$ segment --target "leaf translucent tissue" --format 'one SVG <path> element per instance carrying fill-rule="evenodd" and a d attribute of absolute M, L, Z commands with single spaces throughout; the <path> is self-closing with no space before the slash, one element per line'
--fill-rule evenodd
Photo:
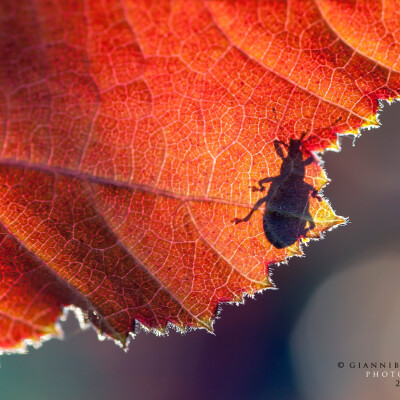
<path fill-rule="evenodd" d="M 56 322 L 65 306 L 76 306 L 102 332 L 124 344 L 138 325 L 164 332 L 169 323 L 182 329 L 200 327 L 210 330 L 219 302 L 241 301 L 244 296 L 273 286 L 268 275 L 268 266 L 300 252 L 301 237 L 294 245 L 279 250 L 268 242 L 262 229 L 262 209 L 247 223 L 232 225 L 232 218 L 246 215 L 262 195 L 250 189 L 260 178 L 279 175 L 281 161 L 274 149 L 274 140 L 285 142 L 309 132 L 304 145 L 308 152 L 337 148 L 337 134 L 357 133 L 358 128 L 377 124 L 378 100 L 391 100 L 399 96 L 399 17 L 395 2 L 315 0 L 279 1 L 221 0 L 215 1 L 73 0 L 1 1 L 0 10 L 0 348 L 18 350 L 26 339 L 37 341 L 46 335 L 57 333 Z M 310 197 L 310 211 L 316 226 L 307 236 L 313 238 L 343 221 L 326 202 Z M 317 159 L 306 167 L 305 181 L 319 191 L 328 181 Z"/>

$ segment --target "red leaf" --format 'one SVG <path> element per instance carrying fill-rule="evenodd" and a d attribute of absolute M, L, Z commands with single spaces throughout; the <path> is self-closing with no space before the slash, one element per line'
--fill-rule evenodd
<path fill-rule="evenodd" d="M 181 328 L 202 327 L 209 330 L 219 302 L 240 301 L 245 293 L 250 294 L 272 286 L 268 276 L 268 266 L 300 252 L 300 243 L 343 221 L 316 193 L 327 180 L 317 160 L 310 159 L 311 152 L 337 147 L 337 133 L 356 132 L 359 127 L 375 124 L 379 99 L 398 98 L 400 79 L 397 71 L 400 48 L 396 38 L 400 18 L 394 18 L 395 2 L 385 2 L 385 10 L 379 5 L 330 0 L 278 2 L 268 1 L 120 1 L 6 0 L 1 3 L 0 32 L 0 113 L 2 121 L 0 150 L 1 292 L 0 346 L 5 349 L 20 346 L 25 338 L 35 340 L 56 332 L 55 323 L 65 305 L 77 306 L 99 330 L 124 343 L 137 324 L 164 332 L 169 322 Z M 268 237 L 269 230 L 262 223 L 272 215 L 285 223 L 305 224 L 295 232 L 294 242 L 284 241 L 282 247 Z M 279 176 L 281 180 L 265 183 L 265 193 L 255 190 L 260 179 Z M 249 220 L 233 224 L 244 218 L 263 197 L 265 201 Z M 302 197 L 304 208 L 300 215 L 293 212 Z M 272 235 L 281 235 L 281 229 L 272 228 Z"/>

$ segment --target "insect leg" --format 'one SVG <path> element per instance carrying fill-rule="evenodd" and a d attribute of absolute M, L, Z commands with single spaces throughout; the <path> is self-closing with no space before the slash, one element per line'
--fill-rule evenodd
<path fill-rule="evenodd" d="M 257 201 L 253 207 L 253 208 L 247 216 L 241 219 L 239 218 L 235 218 L 230 222 L 234 222 L 232 223 L 237 224 L 241 222 L 247 222 L 251 217 L 254 212 L 258 210 L 263 203 L 266 202 L 267 195 Z"/>
<path fill-rule="evenodd" d="M 315 198 L 320 201 L 322 201 L 322 198 L 318 193 L 317 189 L 314 188 L 310 185 L 312 189 L 312 191 L 311 196 Z"/>
<path fill-rule="evenodd" d="M 281 146 L 283 146 L 287 148 L 288 150 L 289 146 L 283 142 L 278 140 L 274 140 L 274 145 L 275 151 L 280 158 L 283 159 L 285 158 L 285 156 L 284 154 Z"/>
<path fill-rule="evenodd" d="M 300 234 L 300 236 L 304 236 L 305 237 L 307 236 L 307 232 L 314 229 L 316 225 L 309 211 L 305 213 L 304 212 L 303 216 L 307 221 L 309 225 L 308 227 L 303 229 Z"/>
<path fill-rule="evenodd" d="M 268 182 L 272 182 L 276 177 L 267 177 L 258 181 L 259 188 L 258 188 L 255 186 L 251 186 L 252 192 L 261 191 L 261 192 L 265 191 L 265 186 L 263 184 Z"/>
<path fill-rule="evenodd" d="M 316 200 L 322 201 L 322 197 L 318 194 L 318 190 L 313 187 L 312 185 L 308 184 L 307 185 L 307 186 L 311 192 L 311 195 L 312 197 L 318 199 Z"/>
<path fill-rule="evenodd" d="M 310 157 L 306 159 L 303 163 L 304 166 L 308 166 L 310 164 L 314 161 L 315 161 L 314 157 Z"/>
<path fill-rule="evenodd" d="M 310 230 L 314 229 L 315 227 L 315 223 L 310 213 L 309 212 L 305 215 L 307 218 L 309 223 L 309 227 L 308 227 L 307 231 Z"/>

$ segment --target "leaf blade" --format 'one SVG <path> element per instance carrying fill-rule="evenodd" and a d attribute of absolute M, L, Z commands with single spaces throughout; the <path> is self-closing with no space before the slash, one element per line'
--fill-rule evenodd
<path fill-rule="evenodd" d="M 384 56 L 383 47 L 378 47 L 376 60 L 365 42 L 357 43 L 335 14 L 338 10 L 349 19 L 348 8 L 329 1 L 272 4 L 268 2 L 161 2 L 155 6 L 147 1 L 73 2 L 58 7 L 55 3 L 22 1 L 20 7 L 5 1 L 1 43 L 0 112 L 4 119 L 0 136 L 0 219 L 5 233 L 29 253 L 26 272 L 18 273 L 17 247 L 8 247 L 3 264 L 15 272 L 9 276 L 37 276 L 35 270 L 45 269 L 50 275 L 39 275 L 44 298 L 36 308 L 29 307 L 38 294 L 30 287 L 18 312 L 27 314 L 26 328 L 13 328 L 9 322 L 0 327 L 0 347 L 14 347 L 25 338 L 37 338 L 56 329 L 54 324 L 63 307 L 72 304 L 82 309 L 97 328 L 124 343 L 137 324 L 164 332 L 169 323 L 181 327 L 202 327 L 210 330 L 219 302 L 241 301 L 244 296 L 271 287 L 267 266 L 300 252 L 300 238 L 291 246 L 277 250 L 266 238 L 262 229 L 262 208 L 246 224 L 234 225 L 232 219 L 244 216 L 263 195 L 249 189 L 260 179 L 279 175 L 282 162 L 274 150 L 274 140 L 299 139 L 305 131 L 310 132 L 304 144 L 308 152 L 337 147 L 337 133 L 356 131 L 359 127 L 376 123 L 377 99 L 398 98 L 400 80 L 392 58 Z M 327 202 L 310 198 L 310 212 L 316 226 L 306 235 L 312 239 L 345 220 L 334 213 Z M 317 160 L 306 167 L 304 182 L 319 190 L 328 182 Z M 40 327 L 34 321 L 40 309 L 49 310 Z M 11 283 L 5 278 L 3 289 L 6 293 Z"/>

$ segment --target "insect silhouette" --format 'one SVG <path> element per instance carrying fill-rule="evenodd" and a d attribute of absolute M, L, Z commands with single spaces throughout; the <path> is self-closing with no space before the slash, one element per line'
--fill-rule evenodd
<path fill-rule="evenodd" d="M 263 228 L 267 239 L 274 247 L 281 249 L 289 246 L 295 243 L 299 238 L 307 236 L 307 232 L 315 228 L 315 223 L 309 211 L 309 197 L 311 192 L 311 196 L 321 201 L 322 199 L 315 188 L 304 181 L 305 173 L 305 167 L 312 163 L 315 159 L 313 155 L 307 150 L 303 148 L 305 152 L 310 156 L 303 161 L 303 154 L 302 146 L 304 138 L 307 132 L 304 132 L 299 139 L 290 139 L 289 145 L 279 140 L 274 140 L 274 146 L 276 153 L 282 160 L 280 171 L 278 176 L 264 178 L 258 181 L 258 187 L 252 186 L 253 193 L 257 191 L 264 192 L 266 188 L 264 184 L 271 182 L 267 195 L 256 202 L 248 215 L 243 218 L 236 218 L 231 221 L 235 224 L 248 221 L 256 210 L 258 210 L 265 202 L 265 210 L 263 218 Z M 283 148 L 287 148 L 287 155 L 285 158 Z"/>

